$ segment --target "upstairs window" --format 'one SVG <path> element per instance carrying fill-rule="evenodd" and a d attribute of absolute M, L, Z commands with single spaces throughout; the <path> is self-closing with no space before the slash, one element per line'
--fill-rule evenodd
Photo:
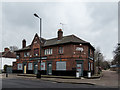
<path fill-rule="evenodd" d="M 39 54 L 39 48 L 35 48 L 34 51 L 34 56 L 38 56 Z"/>
<path fill-rule="evenodd" d="M 93 63 L 91 63 L 91 70 L 93 70 Z"/>
<path fill-rule="evenodd" d="M 89 72 L 90 70 L 91 67 L 90 66 L 90 61 L 89 64 Z"/>
<path fill-rule="evenodd" d="M 48 48 L 50 49 L 45 49 L 44 52 L 45 55 L 50 55 L 54 52 L 52 52 L 52 48 Z"/>
<path fill-rule="evenodd" d="M 63 52 L 63 47 L 59 47 L 58 52 L 60 54 L 64 53 Z"/>
<path fill-rule="evenodd" d="M 16 57 L 16 59 L 19 59 L 20 58 L 20 54 L 17 54 Z"/>
<path fill-rule="evenodd" d="M 24 52 L 24 57 L 28 57 L 29 56 L 29 52 Z"/>

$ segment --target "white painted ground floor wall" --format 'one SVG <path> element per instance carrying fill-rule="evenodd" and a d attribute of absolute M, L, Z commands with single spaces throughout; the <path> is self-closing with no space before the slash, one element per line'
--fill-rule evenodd
<path fill-rule="evenodd" d="M 2 69 L 3 71 L 4 65 L 11 65 L 12 67 L 14 61 L 15 63 L 16 59 L 12 58 L 2 58 L 4 57 L 0 58 L 0 69 Z"/>

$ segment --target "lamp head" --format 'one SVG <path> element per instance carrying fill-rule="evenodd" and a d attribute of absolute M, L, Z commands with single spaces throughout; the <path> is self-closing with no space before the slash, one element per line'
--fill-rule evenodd
<path fill-rule="evenodd" d="M 34 16 L 39 18 L 39 17 L 35 12 Z"/>

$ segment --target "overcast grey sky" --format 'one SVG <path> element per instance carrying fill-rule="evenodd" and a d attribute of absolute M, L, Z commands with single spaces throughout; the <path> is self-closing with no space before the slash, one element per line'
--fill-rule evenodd
<path fill-rule="evenodd" d="M 19 47 L 20 49 L 22 46 L 22 40 L 26 38 L 27 44 L 27 45 L 31 44 L 32 41 L 35 34 L 35 33 L 39 33 L 39 19 L 33 16 L 34 13 L 37 13 L 42 19 L 42 36 L 47 39 L 53 38 L 57 37 L 57 31 L 60 27 L 61 29 L 60 22 L 64 23 L 63 30 L 64 36 L 68 35 L 73 34 L 79 37 L 84 40 L 90 42 L 96 49 L 96 47 L 100 47 L 101 51 L 104 55 L 106 59 L 110 59 L 114 56 L 112 52 L 115 48 L 118 42 L 118 3 L 116 2 L 74 2 L 70 3 L 66 2 L 27 2 L 5 2 L 3 3 L 2 4 L 2 48 L 7 47 L 14 45 Z"/>

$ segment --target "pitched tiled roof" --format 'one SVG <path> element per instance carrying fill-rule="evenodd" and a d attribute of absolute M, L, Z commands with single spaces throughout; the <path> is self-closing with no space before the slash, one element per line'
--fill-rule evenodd
<path fill-rule="evenodd" d="M 3 52 L 0 53 L 1 57 L 10 58 L 16 58 L 16 56 L 15 52 L 7 51 Z"/>
<path fill-rule="evenodd" d="M 29 45 L 21 49 L 17 50 L 15 50 L 15 52 L 19 51 L 30 50 L 31 49 L 31 45 Z"/>
<path fill-rule="evenodd" d="M 79 38 L 74 35 L 68 35 L 70 36 L 65 36 L 60 40 L 57 39 L 59 38 L 50 39 L 46 40 L 46 43 L 45 41 L 44 46 L 48 46 L 53 45 L 63 44 L 72 42 L 75 43 L 90 43 L 88 42 L 87 42 Z"/>
<path fill-rule="evenodd" d="M 61 41 L 60 39 L 59 41 L 58 38 L 49 39 L 47 40 L 43 38 L 42 37 L 42 41 L 44 44 L 43 43 L 44 48 L 46 46 L 56 45 L 70 43 L 77 43 L 86 44 L 90 44 L 90 43 L 83 40 L 74 35 L 70 35 L 62 37 Z M 17 50 L 16 49 L 16 53 L 17 51 L 30 50 L 31 49 L 31 45 L 27 46 L 24 48 Z"/>
<path fill-rule="evenodd" d="M 31 49 L 31 45 L 29 45 L 21 49 L 14 51 L 16 52 L 20 51 L 29 50 Z M 45 43 L 46 39 L 42 38 L 41 37 L 42 43 Z"/>

